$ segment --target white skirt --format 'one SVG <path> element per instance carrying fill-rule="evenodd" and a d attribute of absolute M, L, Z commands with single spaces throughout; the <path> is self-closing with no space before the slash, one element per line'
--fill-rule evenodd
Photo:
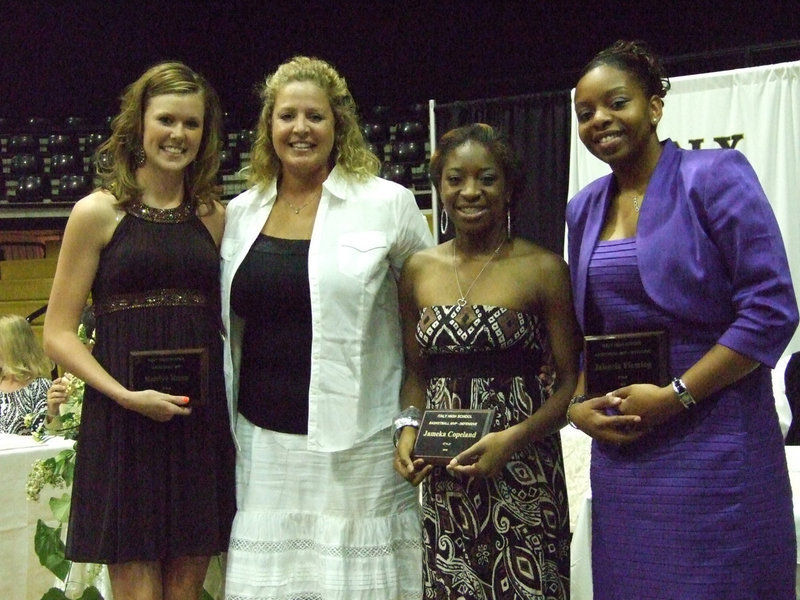
<path fill-rule="evenodd" d="M 418 600 L 422 595 L 422 558 L 421 521 L 417 491 L 393 471 L 393 447 L 389 427 L 347 451 L 328 453 L 308 451 L 305 436 L 281 433 L 260 429 L 239 414 L 236 432 L 241 448 L 236 467 L 238 510 L 234 521 L 227 561 L 226 599 L 233 600 Z"/>

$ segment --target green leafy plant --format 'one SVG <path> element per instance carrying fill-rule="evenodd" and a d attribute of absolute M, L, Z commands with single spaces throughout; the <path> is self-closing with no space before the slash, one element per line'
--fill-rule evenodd
<path fill-rule="evenodd" d="M 42 565 L 64 583 L 64 589 L 53 587 L 45 593 L 41 600 L 104 600 L 101 592 L 93 585 L 100 573 L 100 565 L 88 567 L 89 576 L 87 585 L 71 585 L 69 579 L 72 563 L 65 556 L 65 547 L 62 537 L 64 526 L 68 522 L 71 494 L 66 492 L 58 496 L 51 497 L 48 501 L 54 525 L 38 519 L 34 540 L 34 549 Z M 39 501 L 42 490 L 48 485 L 56 489 L 69 489 L 73 483 L 76 451 L 74 446 L 50 458 L 34 461 L 26 485 L 26 497 L 32 501 Z M 67 401 L 61 406 L 59 418 L 49 425 L 42 425 L 33 434 L 35 439 L 42 441 L 54 436 L 77 439 L 84 391 L 84 382 L 66 373 Z"/>

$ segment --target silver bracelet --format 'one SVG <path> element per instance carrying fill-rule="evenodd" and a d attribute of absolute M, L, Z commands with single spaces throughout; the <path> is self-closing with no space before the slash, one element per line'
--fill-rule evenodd
<path fill-rule="evenodd" d="M 569 415 L 569 411 L 572 406 L 583 402 L 587 400 L 587 396 L 584 394 L 578 394 L 580 395 L 573 396 L 570 401 L 566 410 L 566 420 L 569 425 L 576 429 L 580 429 L 571 419 Z"/>
<path fill-rule="evenodd" d="M 401 430 L 405 427 L 409 426 L 418 429 L 422 418 L 422 413 L 418 407 L 412 405 L 406 408 L 398 414 L 393 421 L 393 442 L 395 447 L 397 447 L 399 440 Z"/>

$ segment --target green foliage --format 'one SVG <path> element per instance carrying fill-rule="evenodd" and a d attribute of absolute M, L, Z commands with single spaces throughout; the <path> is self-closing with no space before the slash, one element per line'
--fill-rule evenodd
<path fill-rule="evenodd" d="M 42 596 L 42 600 L 103 600 L 103 596 L 96 587 L 90 586 L 85 589 L 80 597 L 74 598 L 67 597 L 65 591 L 56 588 L 52 588 Z"/>
<path fill-rule="evenodd" d="M 42 489 L 47 485 L 62 489 L 72 485 L 74 474 L 75 449 L 64 449 L 55 456 L 42 460 L 35 460 L 26 484 L 26 495 L 29 500 L 38 501 Z"/>
<path fill-rule="evenodd" d="M 65 556 L 65 546 L 62 540 L 63 526 L 68 522 L 71 497 L 71 493 L 65 493 L 58 497 L 49 498 L 48 504 L 57 526 L 51 526 L 41 520 L 38 521 L 34 540 L 34 548 L 41 564 L 63 582 L 67 580 L 72 564 Z M 46 486 L 63 489 L 70 488 L 73 483 L 76 453 L 74 448 L 61 450 L 57 455 L 47 459 L 34 461 L 26 486 L 26 494 L 29 500 L 38 501 L 42 490 Z M 60 408 L 60 417 L 48 425 L 44 425 L 32 434 L 36 440 L 43 441 L 54 436 L 77 440 L 85 386 L 83 381 L 66 373 L 63 377 L 67 385 L 67 401 Z M 103 600 L 103 596 L 97 588 L 91 585 L 86 587 L 78 598 L 73 597 L 68 600 Z M 67 600 L 66 592 L 57 588 L 51 588 L 40 600 Z"/>
<path fill-rule="evenodd" d="M 67 523 L 69 514 L 71 499 L 71 494 L 65 493 L 59 498 L 54 497 L 49 500 L 49 505 L 54 518 L 61 523 Z"/>
<path fill-rule="evenodd" d="M 84 591 L 81 597 L 76 600 L 103 600 L 103 596 L 96 587 L 92 586 L 88 586 Z"/>
<path fill-rule="evenodd" d="M 71 563 L 65 559 L 65 546 L 61 539 L 61 534 L 62 528 L 60 523 L 56 529 L 47 525 L 41 520 L 38 520 L 34 541 L 34 547 L 41 564 L 57 576 L 60 580 L 65 581 L 69 571 Z"/>

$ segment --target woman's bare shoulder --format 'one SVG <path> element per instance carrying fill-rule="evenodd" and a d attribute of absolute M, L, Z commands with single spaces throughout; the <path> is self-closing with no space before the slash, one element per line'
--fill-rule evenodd
<path fill-rule="evenodd" d="M 513 243 L 514 247 L 513 256 L 526 260 L 532 260 L 541 261 L 551 264 L 565 263 L 564 258 L 558 254 L 538 244 L 522 238 L 515 238 Z"/>
<path fill-rule="evenodd" d="M 125 212 L 119 207 L 116 197 L 106 190 L 97 190 L 77 201 L 70 213 L 65 232 L 65 239 L 77 240 L 86 245 L 103 246 L 108 242 Z"/>
<path fill-rule="evenodd" d="M 421 250 L 412 255 L 406 262 L 409 268 L 418 272 L 441 266 L 445 262 L 451 261 L 450 255 L 449 244 L 448 242 Z"/>
<path fill-rule="evenodd" d="M 105 221 L 112 222 L 117 220 L 122 211 L 119 207 L 115 196 L 108 191 L 103 189 L 98 189 L 77 201 L 74 206 L 70 214 L 70 219 L 78 218 L 82 220 Z"/>
<path fill-rule="evenodd" d="M 569 275 L 567 263 L 562 256 L 544 247 L 527 240 L 515 239 L 511 259 L 512 267 L 520 277 L 538 285 L 547 284 L 561 285 L 568 280 Z"/>

